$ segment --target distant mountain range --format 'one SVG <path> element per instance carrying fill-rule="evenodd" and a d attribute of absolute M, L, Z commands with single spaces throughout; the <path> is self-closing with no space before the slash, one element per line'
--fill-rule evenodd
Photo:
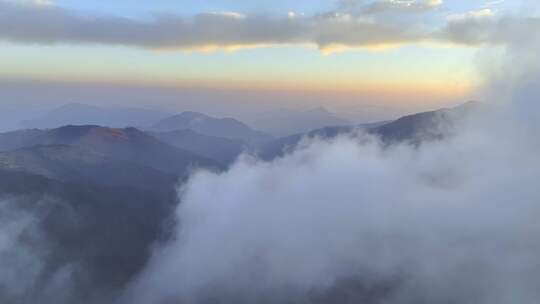
<path fill-rule="evenodd" d="M 120 129 L 88 125 L 90 126 L 67 126 L 49 130 L 37 130 L 17 131 L 0 134 L 0 150 L 12 150 L 26 147 L 58 145 L 67 145 L 75 147 L 80 150 L 72 150 L 73 153 L 84 151 L 91 153 L 97 153 L 116 160 L 126 161 L 142 165 L 175 175 L 180 176 L 185 175 L 191 167 L 221 168 L 221 164 L 208 158 L 165 144 L 154 137 L 134 128 Z"/>
<path fill-rule="evenodd" d="M 152 125 L 149 129 L 156 132 L 166 132 L 182 130 L 191 130 L 203 135 L 225 138 L 235 140 L 240 140 L 246 143 L 255 144 L 270 140 L 273 138 L 262 132 L 256 131 L 252 129 L 245 124 L 233 118 L 217 118 L 196 112 L 183 112 L 183 113 L 166 118 Z"/>
<path fill-rule="evenodd" d="M 146 132 L 133 128 L 111 128 L 92 125 L 86 126 L 68 126 L 47 130 L 34 129 L 0 133 L 0 152 L 36 146 L 63 145 L 75 146 L 118 160 L 131 162 L 172 174 L 186 171 L 190 166 L 223 167 L 230 163 L 242 152 L 255 153 L 266 159 L 280 155 L 286 147 L 293 147 L 304 137 L 315 137 L 330 138 L 356 129 L 360 129 L 380 137 L 382 141 L 387 143 L 407 141 L 416 144 L 426 140 L 435 140 L 450 132 L 455 120 L 474 108 L 479 107 L 477 103 L 470 102 L 452 109 L 444 109 L 406 116 L 393 121 L 350 126 L 346 125 L 327 127 L 275 139 L 261 132 L 253 130 L 243 123 L 231 118 L 216 118 L 194 112 L 185 112 L 159 121 L 150 127 L 151 131 Z"/>
<path fill-rule="evenodd" d="M 454 108 L 426 112 L 405 116 L 393 121 L 388 121 L 350 126 L 341 126 L 327 127 L 310 131 L 306 133 L 293 135 L 276 139 L 276 140 L 268 142 L 261 148 L 259 156 L 265 159 L 272 159 L 282 155 L 288 150 L 292 149 L 304 138 L 318 138 L 327 139 L 335 137 L 341 134 L 347 134 L 359 130 L 379 137 L 383 143 L 388 144 L 406 142 L 416 145 L 420 144 L 425 141 L 429 141 L 441 139 L 452 134 L 456 127 L 458 120 L 464 118 L 471 112 L 482 106 L 477 102 L 468 102 Z"/>
<path fill-rule="evenodd" d="M 163 142 L 176 147 L 217 161 L 224 164 L 227 164 L 235 160 L 238 155 L 245 151 L 250 149 L 247 143 L 238 139 L 232 139 L 212 136 L 200 134 L 190 129 L 186 129 L 182 130 L 178 130 L 165 132 L 151 132 L 151 134 Z"/>
<path fill-rule="evenodd" d="M 113 127 L 139 127 L 146 126 L 162 119 L 169 115 L 159 111 L 136 108 L 110 107 L 105 108 L 90 105 L 73 103 L 64 105 L 49 112 L 35 119 L 21 122 L 23 128 L 40 128 L 42 129 L 55 128 L 67 125 L 99 125 Z"/>
<path fill-rule="evenodd" d="M 468 115 L 482 107 L 480 103 L 471 101 L 453 108 L 446 108 L 434 111 L 425 112 L 402 117 L 396 120 L 370 129 L 371 133 L 379 136 L 383 142 L 387 143 L 404 142 L 408 142 L 417 145 L 424 141 L 439 140 L 454 133 L 459 121 L 467 118 Z"/>
<path fill-rule="evenodd" d="M 267 140 L 271 137 L 279 137 L 308 132 L 312 130 L 330 126 L 338 126 L 351 125 L 350 122 L 321 107 L 305 111 L 282 109 L 264 113 L 250 120 L 246 124 L 233 118 L 219 118 L 196 112 L 189 111 L 174 115 L 159 111 L 140 108 L 118 107 L 102 107 L 86 104 L 72 103 L 58 107 L 35 118 L 20 122 L 20 127 L 28 129 L 47 129 L 56 128 L 67 125 L 98 125 L 118 128 L 133 127 L 159 132 L 164 132 L 190 129 L 200 134 L 244 141 L 245 142 L 260 143 Z"/>
<path fill-rule="evenodd" d="M 176 189 L 178 183 L 196 169 L 223 170 L 243 151 L 257 154 L 266 160 L 282 156 L 289 147 L 294 147 L 304 137 L 330 138 L 359 128 L 378 137 L 388 145 L 399 142 L 406 142 L 415 145 L 452 135 L 459 119 L 480 106 L 475 103 L 468 103 L 459 107 L 406 116 L 394 121 L 352 126 L 348 124 L 321 128 L 307 132 L 275 139 L 236 120 L 214 118 L 200 113 L 188 112 L 157 121 L 146 131 L 131 127 L 119 128 L 91 125 L 69 125 L 56 128 L 21 130 L 0 134 L 0 202 L 12 205 L 31 214 L 37 214 L 34 226 L 50 245 L 46 251 L 34 250 L 45 266 L 34 284 L 36 298 L 30 298 L 24 303 L 40 303 L 40 291 L 49 279 L 67 267 L 73 270 L 70 279 L 77 288 L 71 303 L 101 303 L 95 298 L 97 285 L 100 294 L 106 295 L 118 290 L 138 274 L 147 261 L 156 243 L 170 236 L 171 216 L 178 201 Z M 35 233 L 30 229 L 21 237 L 30 240 Z"/>

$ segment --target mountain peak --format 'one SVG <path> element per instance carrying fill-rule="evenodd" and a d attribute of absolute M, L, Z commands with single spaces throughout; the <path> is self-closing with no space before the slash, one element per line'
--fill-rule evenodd
<path fill-rule="evenodd" d="M 36 118 L 22 122 L 23 127 L 34 128 L 49 129 L 69 125 L 103 125 L 122 128 L 129 126 L 137 126 L 148 125 L 166 117 L 166 114 L 156 111 L 139 108 L 102 107 L 80 103 L 68 103 L 54 109 Z"/>
<path fill-rule="evenodd" d="M 191 120 L 192 119 L 206 118 L 210 118 L 210 117 L 204 114 L 199 112 L 189 111 L 185 111 L 177 115 L 173 116 L 174 117 L 178 118 Z"/>
<path fill-rule="evenodd" d="M 165 132 L 181 130 L 191 130 L 200 134 L 237 140 L 241 140 L 248 143 L 262 141 L 268 139 L 268 136 L 252 129 L 245 124 L 233 118 L 216 118 L 201 113 L 188 111 L 162 120 L 152 126 L 151 129 L 156 132 Z"/>

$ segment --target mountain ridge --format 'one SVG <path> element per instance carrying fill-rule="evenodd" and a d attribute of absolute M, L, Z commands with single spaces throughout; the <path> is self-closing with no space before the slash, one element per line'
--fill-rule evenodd
<path fill-rule="evenodd" d="M 224 138 L 236 140 L 241 140 L 249 144 L 256 144 L 273 138 L 262 132 L 254 130 L 244 123 L 232 118 L 227 117 L 223 118 L 217 118 L 197 112 L 188 111 L 163 119 L 147 128 L 154 132 L 168 132 L 188 129 L 204 135 Z"/>
<path fill-rule="evenodd" d="M 127 107 L 103 107 L 79 103 L 69 103 L 55 108 L 36 118 L 31 120 L 22 121 L 21 125 L 26 128 L 50 129 L 72 124 L 83 125 L 106 125 L 112 127 L 122 128 L 129 127 L 141 127 L 155 122 L 167 116 L 167 114 L 159 111 L 141 108 Z"/>
<path fill-rule="evenodd" d="M 191 167 L 198 166 L 209 168 L 223 168 L 222 164 L 200 155 L 163 143 L 156 138 L 132 127 L 128 128 L 113 128 L 90 125 L 78 126 L 71 125 L 58 128 L 31 132 L 27 138 L 16 141 L 11 140 L 18 134 L 10 132 L 7 137 L 14 145 L 9 149 L 6 143 L 1 144 L 2 134 L 0 134 L 0 145 L 5 150 L 13 150 L 33 146 L 62 145 L 70 145 L 106 155 L 114 159 L 128 161 L 151 167 L 170 174 L 182 176 L 187 174 Z"/>

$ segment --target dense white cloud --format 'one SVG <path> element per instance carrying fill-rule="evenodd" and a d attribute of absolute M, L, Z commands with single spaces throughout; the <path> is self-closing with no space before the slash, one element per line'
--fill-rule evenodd
<path fill-rule="evenodd" d="M 113 16 L 84 16 L 55 5 L 30 5 L 26 3 L 0 0 L 0 39 L 17 43 L 54 44 L 91 44 L 122 45 L 154 49 L 188 49 L 235 48 L 287 44 L 314 45 L 324 50 L 340 47 L 379 47 L 427 42 L 437 42 L 476 45 L 488 43 L 499 44 L 514 37 L 514 28 L 528 32 L 536 31 L 540 22 L 538 18 L 508 18 L 502 17 L 485 21 L 476 14 L 465 14 L 458 18 L 449 18 L 447 26 L 437 27 L 424 22 L 424 15 L 439 9 L 443 5 L 441 1 L 399 1 L 395 0 L 369 2 L 361 1 L 341 1 L 334 11 L 309 16 L 298 14 L 279 16 L 260 14 L 241 14 L 234 12 L 211 12 L 188 17 L 164 14 L 155 16 L 150 21 Z M 498 34 L 500 29 L 504 29 L 503 34 Z"/>
<path fill-rule="evenodd" d="M 320 140 L 311 141 L 280 159 L 269 163 L 247 157 L 240 160 L 225 173 L 198 172 L 180 190 L 181 204 L 177 210 L 178 226 L 175 240 L 157 251 L 148 267 L 126 295 L 126 303 L 165 303 L 172 302 L 207 303 L 217 298 L 222 303 L 325 303 L 346 299 L 352 302 L 401 304 L 406 302 L 503 304 L 511 302 L 531 303 L 540 297 L 539 283 L 540 227 L 538 223 L 540 189 L 535 185 L 540 177 L 540 140 L 537 135 L 540 130 L 540 109 L 538 85 L 539 66 L 536 54 L 540 44 L 511 44 L 497 72 L 489 75 L 492 104 L 461 120 L 449 138 L 415 147 L 403 144 L 383 148 L 376 139 L 362 134 L 353 134 L 328 141 Z M 365 294 L 378 295 L 368 301 Z"/>
<path fill-rule="evenodd" d="M 247 157 L 241 159 L 225 173 L 197 172 L 180 190 L 181 203 L 176 213 L 179 224 L 174 241 L 156 251 L 146 270 L 126 294 L 126 303 L 167 303 L 171 302 L 208 303 L 218 299 L 220 303 L 325 303 L 348 301 L 352 303 L 477 303 L 481 304 L 534 303 L 540 296 L 540 224 L 540 190 L 536 185 L 540 175 L 540 108 L 538 83 L 540 67 L 536 52 L 540 49 L 540 38 L 523 41 L 511 39 L 502 62 L 489 62 L 496 67 L 486 76 L 491 104 L 459 122 L 449 138 L 415 147 L 403 144 L 382 148 L 376 139 L 362 134 L 352 134 L 335 139 L 310 141 L 282 158 L 270 163 Z"/>
<path fill-rule="evenodd" d="M 474 121 L 462 124 L 463 132 L 451 140 L 425 145 L 419 149 L 402 145 L 383 150 L 374 139 L 360 135 L 328 141 L 315 141 L 272 163 L 266 163 L 248 158 L 242 159 L 227 172 L 220 174 L 199 172 L 181 190 L 182 203 L 176 212 L 180 225 L 177 231 L 177 240 L 157 252 L 146 272 L 134 287 L 129 303 L 165 303 L 176 300 L 192 303 L 206 303 L 205 299 L 219 298 L 222 303 L 258 303 L 263 299 L 269 303 L 301 302 L 311 296 L 331 290 L 344 279 L 355 279 L 368 285 L 387 284 L 391 286 L 384 297 L 386 303 L 442 302 L 507 303 L 516 300 L 523 303 L 534 302 L 540 295 L 536 282 L 540 280 L 538 261 L 540 254 L 540 228 L 538 222 L 540 190 L 534 184 L 540 176 L 539 142 L 536 138 L 538 121 L 525 119 L 520 110 L 532 110 L 527 102 L 501 106 L 513 109 L 474 117 Z M 350 289 L 347 294 L 361 293 L 359 289 Z"/>

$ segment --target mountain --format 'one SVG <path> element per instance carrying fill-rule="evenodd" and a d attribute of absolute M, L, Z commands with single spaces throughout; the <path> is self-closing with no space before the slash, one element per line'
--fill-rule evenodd
<path fill-rule="evenodd" d="M 42 129 L 55 128 L 62 126 L 74 124 L 81 125 L 101 125 L 115 127 L 130 127 L 145 126 L 160 120 L 168 115 L 158 111 L 135 108 L 125 108 L 117 107 L 105 108 L 83 104 L 72 103 L 57 108 L 35 119 L 22 122 L 22 126 L 26 128 L 38 128 Z"/>
<path fill-rule="evenodd" d="M 0 292 L 0 303 L 106 303 L 101 299 L 113 296 L 139 273 L 147 261 L 156 242 L 169 237 L 166 228 L 176 204 L 176 194 L 171 185 L 169 191 L 150 191 L 134 187 L 117 187 L 109 185 L 100 185 L 85 181 L 63 181 L 31 173 L 0 168 L 0 219 L 9 226 L 10 221 L 31 220 L 9 245 L 2 248 L 3 266 L 15 263 L 11 269 L 19 269 L 17 286 L 24 287 L 24 300 L 10 299 L 9 294 Z M 64 278 L 62 286 L 55 286 L 55 278 Z"/>
<path fill-rule="evenodd" d="M 39 142 L 41 136 L 42 136 L 47 132 L 42 130 L 36 129 L 30 129 L 28 130 L 24 130 L 12 131 L 4 133 L 0 133 L 0 151 L 7 151 L 17 149 L 34 145 Z"/>
<path fill-rule="evenodd" d="M 373 123 L 361 124 L 353 126 L 340 126 L 326 127 L 313 130 L 309 132 L 296 134 L 279 138 L 275 140 L 259 146 L 256 152 L 259 157 L 266 160 L 270 160 L 276 157 L 282 156 L 288 149 L 293 148 L 304 138 L 332 138 L 342 134 L 346 134 L 356 130 L 363 130 L 365 131 L 387 124 L 387 121 Z"/>
<path fill-rule="evenodd" d="M 63 145 L 51 145 L 47 146 L 34 146 L 6 152 L 0 152 L 0 168 L 39 175 L 62 181 L 86 181 L 105 185 L 138 187 L 142 189 L 155 190 L 174 185 L 176 178 L 172 175 L 133 162 L 118 160 L 96 152 L 75 146 Z"/>
<path fill-rule="evenodd" d="M 350 125 L 350 122 L 344 119 L 340 118 L 326 110 L 325 108 L 320 107 L 307 111 L 295 111 L 283 109 L 277 111 L 269 112 L 251 123 L 251 124 L 264 131 L 275 136 L 287 136 L 295 134 L 308 132 L 312 130 L 330 126 L 337 126 Z"/>
<path fill-rule="evenodd" d="M 123 129 L 103 127 L 91 125 L 83 126 L 66 126 L 54 129 L 42 131 L 36 130 L 12 132 L 0 135 L 0 146 L 4 151 L 33 146 L 65 145 L 74 146 L 92 152 L 104 155 L 115 160 L 127 161 L 179 176 L 186 175 L 191 168 L 199 167 L 214 168 L 222 168 L 223 166 L 217 162 L 210 159 L 164 143 L 153 137 L 135 128 L 127 128 Z M 14 140 L 18 134 L 22 135 L 19 140 Z"/>
<path fill-rule="evenodd" d="M 87 125 L 83 126 L 68 126 L 46 130 L 25 130 L 0 134 L 0 173 L 0 226 L 6 222 L 10 228 L 18 226 L 17 218 L 22 217 L 29 222 L 3 247 L 2 256 L 5 265 L 16 264 L 14 269 L 25 271 L 16 274 L 25 297 L 19 301 L 9 298 L 9 294 L 0 292 L 0 303 L 79 303 L 84 304 L 107 303 L 137 277 L 147 264 L 154 248 L 173 237 L 174 211 L 179 202 L 175 188 L 178 176 L 183 176 L 194 166 L 219 169 L 225 167 L 213 159 L 228 162 L 244 148 L 245 142 L 201 134 L 189 129 L 149 134 L 134 128 L 114 128 Z M 294 146 L 304 137 L 331 138 L 357 128 L 361 128 L 381 138 L 385 143 L 408 142 L 415 144 L 425 140 L 437 140 L 452 133 L 458 120 L 479 106 L 471 103 L 459 107 L 405 116 L 395 121 L 355 126 L 326 127 L 309 132 L 277 139 L 268 146 L 269 158 L 279 155 L 286 146 Z M 361 280 L 355 281 L 342 282 L 329 292 L 313 293 L 313 303 L 363 302 L 368 297 L 379 303 L 377 296 L 387 293 L 392 283 L 363 285 Z"/>
<path fill-rule="evenodd" d="M 235 160 L 245 149 L 246 145 L 243 141 L 200 134 L 189 129 L 180 130 L 165 132 L 156 132 L 151 134 L 161 141 L 168 144 L 214 160 L 224 164 L 228 164 Z"/>
<path fill-rule="evenodd" d="M 356 130 L 362 130 L 380 138 L 383 143 L 388 144 L 406 142 L 417 145 L 425 141 L 438 140 L 450 135 L 454 132 L 458 121 L 467 117 L 467 115 L 481 106 L 479 102 L 468 102 L 459 106 L 448 109 L 447 108 L 405 116 L 393 121 L 387 121 L 351 126 L 338 126 L 321 128 L 307 132 L 279 138 L 275 140 L 262 145 L 259 150 L 259 157 L 269 160 L 282 155 L 289 149 L 295 147 L 303 138 L 332 138 L 342 134 L 346 134 Z"/>
<path fill-rule="evenodd" d="M 30 130 L 1 134 L 0 143 L 5 152 L 0 152 L 0 223 L 20 219 L 31 221 L 2 252 L 3 259 L 16 262 L 15 269 L 21 265 L 29 269 L 21 283 L 25 293 L 23 300 L 11 299 L 8 294 L 0 292 L 0 303 L 81 303 L 85 304 L 106 303 L 128 284 L 143 269 L 156 245 L 170 237 L 170 228 L 174 223 L 173 214 L 178 201 L 177 186 L 178 180 L 186 177 L 190 170 L 200 167 L 220 170 L 223 165 L 202 156 L 168 145 L 149 135 L 134 128 L 119 129 L 91 126 L 69 126 L 48 130 Z M 56 278 L 70 278 L 62 281 L 62 286 L 53 284 Z M 68 295 L 62 290 L 70 290 Z"/>
<path fill-rule="evenodd" d="M 453 108 L 447 108 L 405 116 L 398 119 L 392 122 L 370 129 L 370 133 L 374 134 L 380 137 L 384 143 L 407 142 L 415 144 L 419 144 L 424 141 L 438 140 L 452 134 L 455 130 L 457 120 L 464 119 L 472 112 L 476 110 L 483 105 L 477 102 L 468 102 Z"/>
<path fill-rule="evenodd" d="M 183 113 L 164 119 L 151 126 L 150 130 L 157 132 L 167 132 L 181 130 L 191 130 L 203 135 L 225 138 L 227 139 L 240 140 L 250 144 L 256 144 L 273 139 L 268 135 L 252 129 L 245 124 L 237 120 L 230 118 L 217 118 L 196 112 L 183 112 Z"/>

